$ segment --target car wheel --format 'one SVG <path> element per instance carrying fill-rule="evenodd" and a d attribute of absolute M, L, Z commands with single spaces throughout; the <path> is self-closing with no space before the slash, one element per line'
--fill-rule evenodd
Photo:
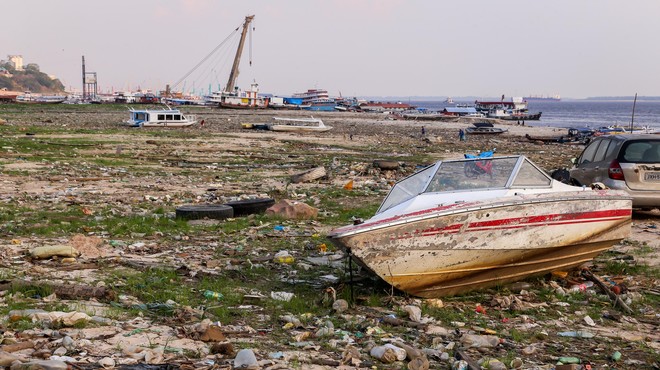
<path fill-rule="evenodd" d="M 231 206 L 220 204 L 204 204 L 202 205 L 185 205 L 176 208 L 176 217 L 189 220 L 194 220 L 207 218 L 212 219 L 224 219 L 234 217 L 234 210 Z"/>
<path fill-rule="evenodd" d="M 244 216 L 252 214 L 262 213 L 266 211 L 266 209 L 275 204 L 275 200 L 271 198 L 260 198 L 256 199 L 248 199 L 228 202 L 224 204 L 233 208 L 233 216 Z"/>

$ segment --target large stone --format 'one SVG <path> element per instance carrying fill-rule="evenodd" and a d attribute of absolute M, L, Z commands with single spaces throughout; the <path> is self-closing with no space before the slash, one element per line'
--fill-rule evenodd
<path fill-rule="evenodd" d="M 318 214 L 318 209 L 301 202 L 296 201 L 292 200 L 281 200 L 281 201 L 272 206 L 266 210 L 266 214 L 275 215 L 280 216 L 287 219 L 309 219 L 316 218 Z"/>

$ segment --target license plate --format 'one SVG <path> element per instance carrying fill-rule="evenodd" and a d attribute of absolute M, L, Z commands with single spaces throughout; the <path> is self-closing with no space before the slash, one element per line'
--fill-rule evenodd
<path fill-rule="evenodd" d="M 644 176 L 644 180 L 646 181 L 655 182 L 660 182 L 660 172 L 646 172 Z"/>

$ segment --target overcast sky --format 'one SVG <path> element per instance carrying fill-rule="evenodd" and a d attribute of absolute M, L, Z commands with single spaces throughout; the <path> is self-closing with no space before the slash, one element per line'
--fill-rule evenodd
<path fill-rule="evenodd" d="M 268 0 L 232 1 L 204 0 L 21 0 L 3 2 L 0 38 L 0 60 L 10 54 L 23 54 L 24 63 L 37 63 L 42 71 L 57 76 L 67 88 L 81 89 L 81 55 L 86 57 L 87 70 L 98 73 L 99 88 L 119 90 L 142 88 L 159 90 L 178 81 L 237 28 L 247 15 L 255 14 L 252 41 L 252 66 L 249 66 L 249 44 L 243 54 L 238 85 L 246 89 L 251 81 L 258 82 L 262 92 L 286 95 L 312 88 L 326 88 L 332 95 L 357 96 L 519 96 L 531 94 L 561 94 L 562 98 L 623 95 L 660 95 L 660 0 L 453 0 Z M 225 86 L 235 46 L 227 42 L 227 55 L 208 59 L 219 63 L 203 72 L 201 68 L 185 81 L 186 88 L 209 86 L 203 75 Z"/>

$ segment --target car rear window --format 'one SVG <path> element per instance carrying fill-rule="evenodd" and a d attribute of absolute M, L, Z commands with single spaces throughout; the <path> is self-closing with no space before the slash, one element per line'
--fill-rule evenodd
<path fill-rule="evenodd" d="M 660 140 L 636 140 L 625 143 L 619 155 L 619 162 L 645 163 L 660 163 Z"/>

